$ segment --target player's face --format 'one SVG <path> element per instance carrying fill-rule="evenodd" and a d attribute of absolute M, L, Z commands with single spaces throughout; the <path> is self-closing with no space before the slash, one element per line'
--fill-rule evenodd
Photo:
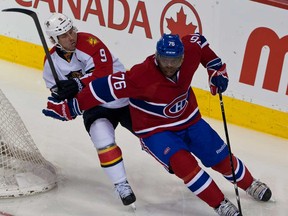
<path fill-rule="evenodd" d="M 74 51 L 76 49 L 77 37 L 77 33 L 72 27 L 69 31 L 63 34 L 58 36 L 58 41 L 59 43 L 65 50 L 70 51 Z"/>
<path fill-rule="evenodd" d="M 179 69 L 183 61 L 184 57 L 183 55 L 179 57 L 169 57 L 157 56 L 157 61 L 159 65 L 161 71 L 166 77 L 171 78 Z"/>

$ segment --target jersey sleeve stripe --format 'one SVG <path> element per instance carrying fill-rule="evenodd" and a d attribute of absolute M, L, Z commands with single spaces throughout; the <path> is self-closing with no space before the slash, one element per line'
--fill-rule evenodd
<path fill-rule="evenodd" d="M 117 99 L 114 94 L 111 90 L 108 79 L 108 77 L 102 77 L 104 78 L 99 78 L 90 83 L 89 85 L 91 92 L 96 99 L 102 103 L 105 103 L 113 101 L 116 99 Z"/>
<path fill-rule="evenodd" d="M 114 100 L 118 99 L 114 92 L 114 90 L 111 80 L 112 75 L 109 75 L 108 80 L 109 91 L 110 93 L 113 98 L 113 100 Z"/>
<path fill-rule="evenodd" d="M 216 58 L 212 60 L 207 63 L 206 68 L 212 70 L 219 70 L 222 66 L 222 62 L 220 58 Z"/>

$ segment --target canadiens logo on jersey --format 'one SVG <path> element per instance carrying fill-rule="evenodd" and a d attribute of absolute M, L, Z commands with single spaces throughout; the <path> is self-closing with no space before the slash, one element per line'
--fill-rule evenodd
<path fill-rule="evenodd" d="M 186 108 L 187 107 L 190 94 L 190 90 L 189 89 L 186 93 L 181 95 L 177 97 L 171 102 L 168 104 L 154 103 L 150 103 L 146 101 L 130 98 L 130 102 L 131 106 L 142 111 L 150 114 L 167 118 L 176 118 L 182 115 Z"/>
<path fill-rule="evenodd" d="M 176 98 L 163 109 L 164 115 L 169 118 L 176 118 L 180 116 L 185 110 L 185 109 L 187 106 L 188 105 L 189 91 L 184 94 Z"/>
<path fill-rule="evenodd" d="M 98 40 L 97 39 L 93 37 L 89 37 L 87 40 L 87 41 L 93 48 L 98 42 Z"/>

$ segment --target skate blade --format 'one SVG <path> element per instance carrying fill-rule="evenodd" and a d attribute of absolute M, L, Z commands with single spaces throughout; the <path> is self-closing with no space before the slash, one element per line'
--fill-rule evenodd
<path fill-rule="evenodd" d="M 130 204 L 130 207 L 134 210 L 132 211 L 136 211 L 136 207 L 135 203 L 131 203 L 133 204 Z"/>
<path fill-rule="evenodd" d="M 276 203 L 276 201 L 272 196 L 269 201 L 270 202 Z"/>

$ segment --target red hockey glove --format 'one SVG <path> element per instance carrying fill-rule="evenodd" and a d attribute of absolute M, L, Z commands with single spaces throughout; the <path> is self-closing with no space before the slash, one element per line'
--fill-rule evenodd
<path fill-rule="evenodd" d="M 228 75 L 226 71 L 226 64 L 223 64 L 221 68 L 218 70 L 214 70 L 208 69 L 209 79 L 210 91 L 212 95 L 217 95 L 215 94 L 220 93 L 224 92 L 227 88 L 229 79 L 228 80 Z"/>
<path fill-rule="evenodd" d="M 52 117 L 52 118 L 64 121 L 67 121 L 75 119 L 77 116 L 82 114 L 81 110 L 79 109 L 79 105 L 77 99 L 74 98 L 70 100 L 66 100 L 62 101 L 54 98 L 52 97 L 48 97 L 47 108 L 42 110 L 42 112 L 45 116 Z"/>

